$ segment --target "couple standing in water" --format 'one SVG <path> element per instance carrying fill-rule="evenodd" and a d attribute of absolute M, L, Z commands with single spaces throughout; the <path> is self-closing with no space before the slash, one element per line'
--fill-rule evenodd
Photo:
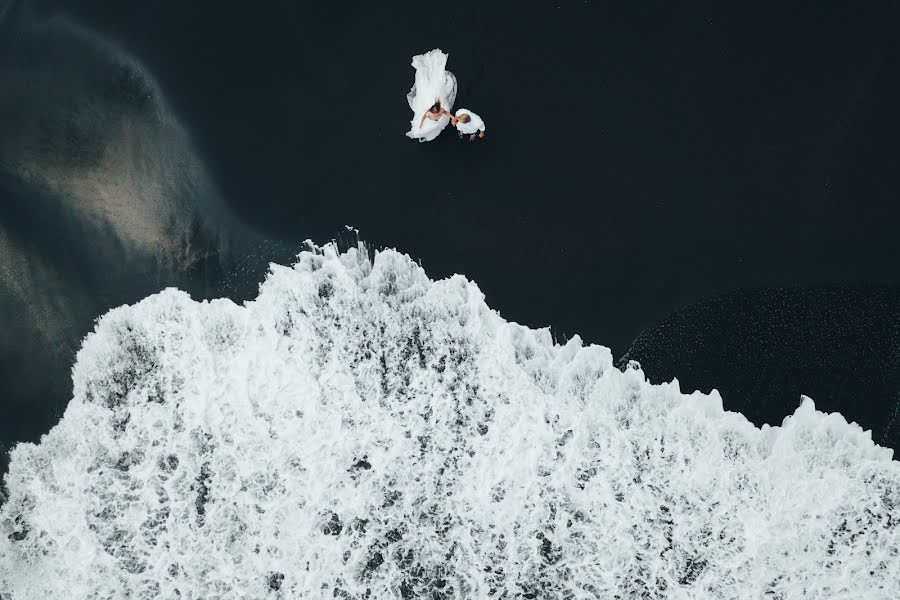
<path fill-rule="evenodd" d="M 450 123 L 457 128 L 459 137 L 468 134 L 470 142 L 485 136 L 485 126 L 483 120 L 476 114 L 466 109 L 459 109 L 455 115 L 450 112 L 456 99 L 457 83 L 455 76 L 445 69 L 448 55 L 436 49 L 424 54 L 415 56 L 411 64 L 416 70 L 414 85 L 407 96 L 409 105 L 414 114 L 411 124 L 411 129 L 406 135 L 421 142 L 433 140 Z"/>

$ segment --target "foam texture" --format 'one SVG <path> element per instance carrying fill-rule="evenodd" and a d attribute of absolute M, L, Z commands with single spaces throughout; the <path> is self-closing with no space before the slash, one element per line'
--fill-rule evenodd
<path fill-rule="evenodd" d="M 302 253 L 293 267 L 273 266 L 256 300 L 240 306 L 228 301 L 197 302 L 171 289 L 104 315 L 82 346 L 74 370 L 74 396 L 60 423 L 36 445 L 21 444 L 12 451 L 7 500 L 0 512 L 0 594 L 4 599 L 485 598 L 642 599 L 837 598 L 895 599 L 900 595 L 900 465 L 862 429 L 836 414 L 821 414 L 807 398 L 781 426 L 756 428 L 739 414 L 724 412 L 719 394 L 681 394 L 678 384 L 650 385 L 637 365 L 617 371 L 607 348 L 583 345 L 577 337 L 555 346 L 549 333 L 507 322 L 487 306 L 478 287 L 461 276 L 434 282 L 406 255 L 327 246 Z"/>

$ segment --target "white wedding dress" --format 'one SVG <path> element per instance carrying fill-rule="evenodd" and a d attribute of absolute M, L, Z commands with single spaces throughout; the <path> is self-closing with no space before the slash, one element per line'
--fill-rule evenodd
<path fill-rule="evenodd" d="M 427 53 L 413 57 L 412 66 L 416 69 L 415 82 L 406 98 L 413 113 L 410 130 L 406 135 L 421 142 L 431 141 L 446 127 L 450 120 L 445 114 L 437 122 L 426 118 L 420 129 L 419 125 L 422 121 L 422 116 L 439 100 L 443 109 L 451 111 L 456 97 L 457 83 L 455 76 L 445 69 L 448 56 L 438 48 Z"/>

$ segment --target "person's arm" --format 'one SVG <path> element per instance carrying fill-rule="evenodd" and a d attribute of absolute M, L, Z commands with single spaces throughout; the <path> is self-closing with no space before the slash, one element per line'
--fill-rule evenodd
<path fill-rule="evenodd" d="M 484 138 L 485 136 L 485 131 L 483 128 L 479 133 L 479 138 Z"/>
<path fill-rule="evenodd" d="M 419 128 L 421 129 L 427 116 L 427 112 L 425 115 L 424 113 L 420 122 Z"/>

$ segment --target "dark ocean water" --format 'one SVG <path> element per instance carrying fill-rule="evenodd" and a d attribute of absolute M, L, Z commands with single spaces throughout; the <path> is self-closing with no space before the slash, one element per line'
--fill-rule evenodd
<path fill-rule="evenodd" d="M 619 362 L 622 368 L 631 360 L 638 360 L 651 382 L 679 380 L 682 390 L 719 390 L 731 410 L 740 411 L 756 423 L 777 424 L 804 395 L 814 398 L 818 411 L 839 412 L 872 432 L 873 440 L 880 445 L 900 449 L 900 288 L 773 289 L 741 290 L 708 298 L 677 311 L 642 333 Z"/>
<path fill-rule="evenodd" d="M 68 398 L 70 361 L 97 314 L 172 284 L 202 296 L 250 297 L 269 260 L 286 262 L 306 237 L 321 242 L 344 235 L 348 223 L 373 245 L 396 247 L 420 260 L 433 279 L 459 272 L 476 281 L 503 316 L 530 326 L 550 326 L 560 340 L 576 333 L 621 355 L 631 348 L 652 378 L 678 377 L 683 386 L 728 388 L 724 404 L 761 421 L 777 422 L 795 407 L 798 393 L 833 395 L 841 412 L 862 422 L 897 400 L 894 386 L 866 387 L 868 401 L 856 404 L 854 386 L 869 381 L 855 369 L 842 370 L 840 387 L 818 385 L 845 355 L 863 364 L 882 360 L 893 331 L 857 316 L 879 311 L 896 315 L 895 292 L 860 306 L 856 286 L 898 286 L 900 157 L 898 4 L 885 2 L 841 6 L 761 4 L 617 5 L 594 2 L 410 4 L 273 2 L 253 3 L 97 0 L 0 2 L 0 231 L 16 250 L 0 255 L 9 276 L 0 283 L 3 444 L 35 439 L 57 420 Z M 460 84 L 457 104 L 482 114 L 489 130 L 484 143 L 468 144 L 448 135 L 423 145 L 404 137 L 411 116 L 404 97 L 413 79 L 411 56 L 437 46 L 446 51 Z M 679 331 L 653 327 L 700 300 L 735 290 L 789 287 L 807 290 L 774 308 L 766 292 L 718 318 Z M 847 335 L 806 345 L 791 333 L 809 321 L 809 304 L 831 306 Z M 93 203 L 98 187 L 111 197 L 159 202 L 158 213 L 110 220 L 82 207 Z M 149 245 L 131 247 L 155 223 L 179 223 L 169 241 L 191 260 L 160 260 Z M 763 374 L 721 359 L 723 346 L 738 330 L 749 355 L 793 358 L 765 362 Z M 692 360 L 649 358 L 684 345 Z M 851 300 L 819 299 L 824 287 Z"/>

